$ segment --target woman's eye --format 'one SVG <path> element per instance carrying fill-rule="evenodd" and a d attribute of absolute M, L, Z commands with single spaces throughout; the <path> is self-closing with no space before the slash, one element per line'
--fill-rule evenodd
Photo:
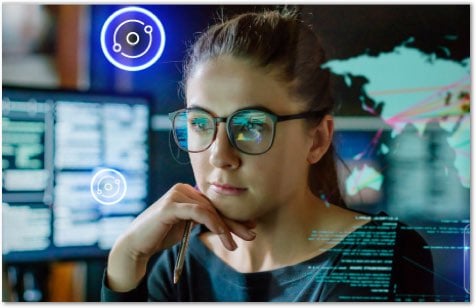
<path fill-rule="evenodd" d="M 194 131 L 203 132 L 211 129 L 208 119 L 204 118 L 192 118 L 190 121 L 190 125 Z"/>
<path fill-rule="evenodd" d="M 264 123 L 257 123 L 249 122 L 242 126 L 241 130 L 244 131 L 248 131 L 261 132 L 264 128 Z"/>
<path fill-rule="evenodd" d="M 242 131 L 246 131 L 261 132 L 266 128 L 266 119 L 262 116 L 252 116 L 242 122 Z"/>
<path fill-rule="evenodd" d="M 252 141 L 258 143 L 260 143 L 263 138 L 265 128 L 265 124 L 263 123 L 253 123 L 249 122 L 246 124 L 241 125 L 240 129 L 237 135 L 237 141 L 242 141 L 240 142 L 248 141 Z"/>

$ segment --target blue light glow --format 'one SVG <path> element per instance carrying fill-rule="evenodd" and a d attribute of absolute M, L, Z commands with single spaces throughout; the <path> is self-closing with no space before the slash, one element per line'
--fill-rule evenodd
<path fill-rule="evenodd" d="M 129 71 L 138 71 L 143 70 L 149 67 L 157 61 L 163 53 L 166 39 L 164 29 L 160 20 L 153 14 L 149 11 L 138 7 L 129 7 L 118 10 L 107 19 L 102 28 L 100 37 L 102 50 L 109 62 L 121 69 Z M 123 33 L 124 39 L 127 43 L 133 54 L 127 53 L 117 39 Z M 138 32 L 131 30 L 136 30 L 136 28 L 143 31 L 148 38 L 145 44 L 141 42 L 141 38 Z M 145 50 L 138 52 L 141 47 Z"/>

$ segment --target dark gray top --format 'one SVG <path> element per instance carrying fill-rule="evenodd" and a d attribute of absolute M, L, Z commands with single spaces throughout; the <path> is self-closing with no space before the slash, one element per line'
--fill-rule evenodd
<path fill-rule="evenodd" d="M 204 245 L 198 238 L 199 233 L 207 231 L 204 226 L 198 226 L 193 230 L 181 278 L 177 285 L 173 285 L 173 272 L 179 246 L 177 245 L 165 251 L 157 258 L 147 276 L 136 289 L 125 293 L 112 292 L 107 286 L 104 279 L 101 297 L 103 301 L 204 301 L 208 302 L 223 301 L 231 302 L 238 301 L 260 302 L 265 301 L 288 302 L 341 301 L 394 301 L 431 299 L 434 293 L 433 280 L 433 264 L 430 251 L 423 247 L 427 244 L 418 233 L 390 217 L 385 215 L 373 217 L 371 221 L 352 232 L 333 248 L 317 256 L 298 264 L 269 271 L 252 273 L 240 273 L 226 264 Z M 309 240 L 327 235 L 312 233 Z"/>

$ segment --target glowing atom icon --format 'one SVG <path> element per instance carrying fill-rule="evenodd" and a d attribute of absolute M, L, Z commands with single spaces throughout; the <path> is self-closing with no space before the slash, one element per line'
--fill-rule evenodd
<path fill-rule="evenodd" d="M 118 68 L 129 71 L 138 71 L 149 67 L 159 59 L 163 52 L 165 45 L 165 32 L 162 24 L 158 18 L 149 11 L 138 7 L 129 7 L 118 10 L 107 19 L 102 28 L 101 35 L 101 46 L 104 54 L 109 61 Z"/>
<path fill-rule="evenodd" d="M 90 186 L 90 190 L 93 197 L 96 201 L 104 205 L 110 205 L 115 204 L 121 201 L 124 197 L 126 193 L 127 189 L 127 184 L 124 176 L 118 171 L 110 168 L 106 168 L 96 172 L 91 181 Z"/>

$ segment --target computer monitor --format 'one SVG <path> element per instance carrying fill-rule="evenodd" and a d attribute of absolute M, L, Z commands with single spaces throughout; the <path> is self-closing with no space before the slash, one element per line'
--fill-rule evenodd
<path fill-rule="evenodd" d="M 12 263 L 105 257 L 117 237 L 148 204 L 149 172 L 150 100 L 147 96 L 109 94 L 74 91 L 49 90 L 3 87 L 2 100 L 2 158 L 3 262 Z"/>
<path fill-rule="evenodd" d="M 431 251 L 433 259 L 433 270 L 436 295 L 419 294 L 415 295 L 398 294 L 396 300 L 405 301 L 468 301 L 470 269 L 469 263 L 470 189 L 463 180 L 455 162 L 459 149 L 455 149 L 450 142 L 452 134 L 441 128 L 441 123 L 428 123 L 424 131 L 420 133 L 413 125 L 409 125 L 397 135 L 392 134 L 392 128 L 386 124 L 378 117 L 337 117 L 335 121 L 336 125 L 335 139 L 336 151 L 347 167 L 342 164 L 338 164 L 341 177 L 342 189 L 349 208 L 371 214 L 383 212 L 395 218 L 420 234 L 427 242 L 425 248 Z"/>
<path fill-rule="evenodd" d="M 461 170 L 456 169 L 457 150 L 450 145 L 449 138 L 451 134 L 444 130 L 436 123 L 426 125 L 424 132 L 420 134 L 416 128 L 410 125 L 397 135 L 392 132 L 392 128 L 377 117 L 335 117 L 336 126 L 334 140 L 336 151 L 347 166 L 339 165 L 340 176 L 348 206 L 352 208 L 368 212 L 387 211 L 409 222 L 452 220 L 470 220 L 470 190 L 461 179 Z"/>

